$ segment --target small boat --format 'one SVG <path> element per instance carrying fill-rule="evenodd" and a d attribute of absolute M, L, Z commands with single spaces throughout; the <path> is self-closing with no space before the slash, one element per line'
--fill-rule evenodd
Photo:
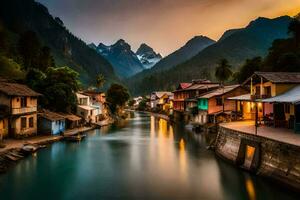
<path fill-rule="evenodd" d="M 28 154 L 36 152 L 38 149 L 39 148 L 33 145 L 24 145 L 21 149 L 21 150 L 24 154 Z"/>
<path fill-rule="evenodd" d="M 84 139 L 86 136 L 85 134 L 76 134 L 78 135 L 65 136 L 64 138 L 66 141 L 77 142 L 78 142 Z"/>

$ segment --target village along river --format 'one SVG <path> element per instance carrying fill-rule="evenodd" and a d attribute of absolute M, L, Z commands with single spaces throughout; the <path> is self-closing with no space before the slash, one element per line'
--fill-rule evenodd
<path fill-rule="evenodd" d="M 203 135 L 197 135 L 181 127 L 170 126 L 165 120 L 155 118 L 147 114 L 135 113 L 134 117 L 121 124 L 88 132 L 88 137 L 80 143 L 70 143 L 62 142 L 56 143 L 21 161 L 6 173 L 0 176 L 0 199 L 20 199 L 24 200 L 43 199 L 129 199 L 226 199 L 230 200 L 257 199 L 298 199 L 296 194 L 264 178 L 255 176 L 234 167 L 215 156 L 213 151 L 208 151 L 206 148 L 209 138 Z"/>

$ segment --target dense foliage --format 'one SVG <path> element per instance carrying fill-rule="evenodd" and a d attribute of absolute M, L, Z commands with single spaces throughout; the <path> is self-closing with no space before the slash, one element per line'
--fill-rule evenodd
<path fill-rule="evenodd" d="M 274 41 L 267 55 L 264 59 L 258 57 L 251 59 L 246 60 L 240 71 L 235 74 L 236 79 L 240 84 L 245 80 L 255 71 L 266 71 L 289 72 L 300 72 L 300 22 L 296 17 L 290 24 L 288 28 L 288 32 L 291 37 L 286 39 L 278 39 Z"/>
<path fill-rule="evenodd" d="M 103 74 L 106 78 L 108 84 L 119 79 L 114 74 L 112 66 L 100 55 L 95 51 L 87 46 L 84 42 L 70 33 L 59 18 L 55 18 L 50 15 L 47 8 L 41 4 L 32 0 L 0 0 L 0 48 L 5 49 L 5 52 L 9 52 L 5 55 L 8 59 L 12 59 L 17 63 L 26 69 L 33 67 L 38 68 L 42 71 L 45 71 L 45 68 L 41 68 L 43 66 L 54 67 L 54 61 L 57 66 L 68 66 L 80 74 L 80 79 L 85 86 L 95 85 L 96 81 L 96 74 Z M 50 50 L 51 50 L 53 56 L 52 59 L 48 59 Z M 6 30 L 1 32 L 1 27 Z M 3 75 L 1 69 L 0 70 L 0 74 Z"/>
<path fill-rule="evenodd" d="M 127 89 L 121 85 L 117 84 L 112 84 L 108 90 L 107 93 L 106 97 L 107 101 L 109 104 L 112 112 L 115 113 L 117 112 L 119 108 L 123 107 L 125 104 L 129 99 L 129 97 L 130 97 Z"/>

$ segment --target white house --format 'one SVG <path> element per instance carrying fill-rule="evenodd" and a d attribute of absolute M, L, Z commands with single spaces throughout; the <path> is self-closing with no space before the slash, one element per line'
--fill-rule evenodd
<path fill-rule="evenodd" d="M 77 115 L 81 116 L 86 122 L 88 122 L 95 123 L 99 121 L 99 116 L 102 112 L 102 107 L 97 105 L 92 104 L 91 102 L 90 96 L 85 95 L 78 93 L 76 93 L 78 105 L 77 106 Z"/>

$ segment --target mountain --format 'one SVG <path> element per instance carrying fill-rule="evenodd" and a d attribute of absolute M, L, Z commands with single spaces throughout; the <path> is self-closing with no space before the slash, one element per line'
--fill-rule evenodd
<path fill-rule="evenodd" d="M 150 47 L 147 44 L 143 43 L 138 49 L 136 53 L 137 56 L 142 64 L 143 64 L 144 68 L 149 69 L 151 68 L 158 62 L 162 59 L 162 56 L 158 53 L 157 53 Z"/>
<path fill-rule="evenodd" d="M 188 60 L 207 47 L 215 43 L 215 41 L 205 36 L 196 36 L 190 40 L 183 46 L 179 49 L 167 56 L 161 59 L 158 63 L 154 65 L 151 69 L 145 70 L 132 77 L 133 80 L 140 80 L 144 77 L 159 71 L 163 71 L 171 68 Z"/>
<path fill-rule="evenodd" d="M 12 46 L 15 46 L 21 34 L 29 30 L 36 32 L 43 46 L 47 46 L 50 48 L 55 60 L 56 65 L 61 66 L 69 66 L 80 74 L 80 78 L 84 85 L 94 84 L 96 75 L 100 73 L 104 75 L 108 83 L 118 80 L 110 63 L 106 59 L 90 48 L 80 39 L 75 36 L 68 30 L 60 19 L 49 14 L 48 9 L 41 4 L 32 0 L 1 0 L 0 5 L 0 20 L 8 31 L 10 35 Z"/>
<path fill-rule="evenodd" d="M 220 59 L 226 58 L 233 67 L 233 70 L 237 70 L 246 59 L 258 56 L 265 56 L 275 39 L 284 38 L 288 38 L 288 26 L 292 19 L 290 16 L 283 16 L 273 19 L 263 18 L 259 18 L 249 23 L 249 25 L 244 28 L 228 32 L 217 42 L 209 46 L 187 61 L 167 70 L 150 73 L 141 78 L 139 77 L 132 79 L 127 82 L 128 86 L 133 94 L 149 93 L 151 91 L 163 89 L 173 89 L 180 82 L 191 81 L 189 80 L 200 78 L 207 78 L 214 79 L 214 74 L 215 68 Z M 152 68 L 154 69 L 159 64 L 159 63 Z M 164 76 L 164 74 L 168 74 L 168 76 Z"/>
<path fill-rule="evenodd" d="M 182 47 L 176 51 L 172 53 L 163 59 L 153 67 L 152 71 L 161 70 L 166 70 L 175 66 L 191 58 L 204 49 L 209 46 L 215 43 L 215 41 L 205 36 L 196 36 L 190 40 Z"/>
<path fill-rule="evenodd" d="M 120 39 L 114 44 L 110 46 L 107 46 L 101 43 L 96 47 L 96 51 L 110 62 L 118 76 L 122 78 L 129 77 L 135 74 L 144 70 L 145 69 L 143 65 L 140 61 L 136 54 L 131 50 L 131 46 L 122 39 Z M 92 48 L 94 48 L 93 44 L 88 45 Z"/>

